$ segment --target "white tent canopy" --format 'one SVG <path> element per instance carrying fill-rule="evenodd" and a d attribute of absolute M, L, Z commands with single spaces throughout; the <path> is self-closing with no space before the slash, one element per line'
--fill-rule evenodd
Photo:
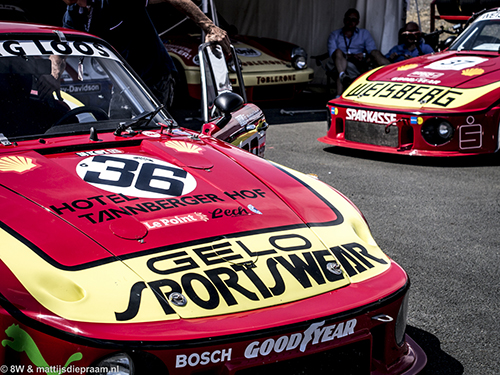
<path fill-rule="evenodd" d="M 291 42 L 305 48 L 309 55 L 320 55 L 327 51 L 327 39 L 330 32 L 343 26 L 343 16 L 348 8 L 357 8 L 361 16 L 359 27 L 368 29 L 372 35 L 380 51 L 384 54 L 397 43 L 398 30 L 404 25 L 406 6 L 406 0 L 347 0 L 343 1 L 329 0 L 214 0 L 217 8 L 227 21 L 237 27 L 240 34 L 273 38 Z M 321 81 L 323 74 L 318 68 L 315 82 Z M 309 61 L 309 65 L 315 69 L 314 61 Z"/>

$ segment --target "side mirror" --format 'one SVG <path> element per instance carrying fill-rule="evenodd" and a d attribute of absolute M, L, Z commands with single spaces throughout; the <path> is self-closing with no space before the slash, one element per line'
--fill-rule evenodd
<path fill-rule="evenodd" d="M 217 109 L 219 109 L 224 115 L 222 119 L 216 125 L 220 128 L 224 127 L 232 118 L 231 113 L 237 110 L 243 106 L 244 102 L 243 98 L 239 95 L 233 92 L 223 92 L 215 99 L 214 103 Z"/>
<path fill-rule="evenodd" d="M 440 49 L 441 51 L 446 49 L 447 48 L 454 42 L 457 37 L 455 36 L 451 36 L 445 39 L 440 45 Z"/>

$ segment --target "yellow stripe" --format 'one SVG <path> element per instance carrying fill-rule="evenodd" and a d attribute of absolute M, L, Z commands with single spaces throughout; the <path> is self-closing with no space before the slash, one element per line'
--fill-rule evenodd
<path fill-rule="evenodd" d="M 343 98 L 347 99 L 360 103 L 381 106 L 387 108 L 388 106 L 401 107 L 412 109 L 454 109 L 459 108 L 478 99 L 493 90 L 500 88 L 500 82 L 496 82 L 476 88 L 464 89 L 452 88 L 443 86 L 398 82 L 368 81 L 369 74 L 365 74 L 353 83 L 343 94 Z"/>

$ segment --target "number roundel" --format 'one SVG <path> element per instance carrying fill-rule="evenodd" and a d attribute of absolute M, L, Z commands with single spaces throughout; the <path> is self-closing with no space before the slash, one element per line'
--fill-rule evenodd
<path fill-rule="evenodd" d="M 153 198 L 176 197 L 188 194 L 194 190 L 197 184 L 195 178 L 182 168 L 161 160 L 137 155 L 100 155 L 87 158 L 78 163 L 76 170 L 77 174 L 86 182 L 98 188 L 115 193 L 134 197 Z"/>

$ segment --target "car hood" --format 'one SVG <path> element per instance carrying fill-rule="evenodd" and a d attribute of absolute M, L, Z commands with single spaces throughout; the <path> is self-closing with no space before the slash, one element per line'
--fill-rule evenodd
<path fill-rule="evenodd" d="M 132 140 L 81 145 L 82 139 L 62 147 L 49 140 L 43 149 L 25 150 L 20 147 L 0 154 L 0 193 L 3 209 L 0 222 L 2 269 L 5 276 L 2 292 L 14 305 L 75 321 L 103 323 L 143 322 L 212 316 L 246 311 L 295 301 L 331 291 L 382 273 L 390 266 L 389 260 L 376 245 L 364 220 L 350 202 L 331 188 L 313 178 L 285 168 L 211 138 L 194 136 L 182 132 L 170 137 L 152 132 Z"/>
<path fill-rule="evenodd" d="M 500 68 L 500 60 L 498 54 L 449 51 L 422 56 L 386 66 L 369 72 L 359 78 L 345 92 L 343 97 L 352 100 L 368 104 L 421 109 L 453 109 L 467 105 L 477 100 L 486 94 L 499 89 L 500 85 L 496 77 Z"/>

